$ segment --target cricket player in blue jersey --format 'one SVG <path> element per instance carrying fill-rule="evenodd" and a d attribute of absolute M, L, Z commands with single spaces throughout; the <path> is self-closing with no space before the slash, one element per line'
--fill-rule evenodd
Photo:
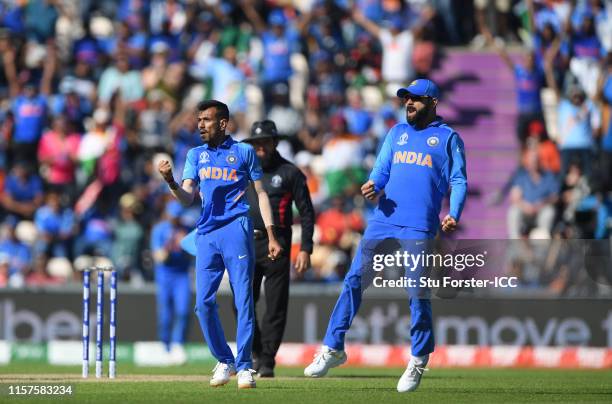
<path fill-rule="evenodd" d="M 184 364 L 187 359 L 183 346 L 186 340 L 189 326 L 192 290 L 191 290 L 189 269 L 192 259 L 181 247 L 179 243 L 186 233 L 185 227 L 181 225 L 180 220 L 183 209 L 179 202 L 172 200 L 165 206 L 165 220 L 160 221 L 152 228 L 150 245 L 155 263 L 155 273 L 158 326 L 158 337 L 165 344 L 170 364 Z"/>
<path fill-rule="evenodd" d="M 408 87 L 399 89 L 396 94 L 405 102 L 407 123 L 396 124 L 387 135 L 368 181 L 360 189 L 367 200 L 379 199 L 373 218 L 369 222 L 348 273 L 344 280 L 344 286 L 331 316 L 321 351 L 304 371 L 305 376 L 322 377 L 332 368 L 343 364 L 347 358 L 344 348 L 345 335 L 360 306 L 363 291 L 373 279 L 372 264 L 373 251 L 382 240 L 392 238 L 398 240 L 406 251 L 417 245 L 419 250 L 424 242 L 415 240 L 429 240 L 435 238 L 441 223 L 442 231 L 449 232 L 455 230 L 463 208 L 467 191 L 467 184 L 464 145 L 459 135 L 435 114 L 439 96 L 439 89 L 431 80 L 419 79 L 412 82 Z M 432 312 L 427 290 L 412 290 L 408 289 L 411 315 L 411 359 L 397 386 L 399 392 L 416 391 L 434 346 Z M 450 186 L 450 213 L 440 222 L 439 217 L 442 201 Z"/>
<path fill-rule="evenodd" d="M 219 361 L 209 384 L 214 387 L 227 384 L 233 374 L 237 374 L 238 388 L 252 388 L 256 386 L 253 376 L 251 353 L 254 330 L 254 307 L 252 289 L 255 258 L 253 240 L 253 226 L 249 217 L 249 206 L 246 194 L 249 183 L 253 182 L 267 234 L 269 255 L 274 261 L 280 253 L 281 248 L 275 237 L 272 227 L 273 221 L 269 200 L 261 182 L 262 171 L 254 150 L 250 145 L 237 142 L 225 133 L 229 118 L 228 106 L 214 99 L 198 103 L 198 128 L 203 144 L 190 150 L 187 155 L 181 185 L 175 182 L 170 162 L 164 160 L 159 163 L 158 170 L 169 186 L 171 192 L 183 206 L 188 206 L 193 202 L 198 185 L 202 204 L 201 216 L 197 223 L 196 250 L 196 313 L 206 341 L 213 356 Z M 234 294 L 234 302 L 237 312 L 237 331 L 236 335 L 237 353 L 235 358 L 227 343 L 218 314 L 216 299 L 216 294 L 226 268 Z"/>

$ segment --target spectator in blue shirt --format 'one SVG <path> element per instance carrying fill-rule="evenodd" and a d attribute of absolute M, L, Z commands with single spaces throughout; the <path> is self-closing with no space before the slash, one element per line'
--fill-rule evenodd
<path fill-rule="evenodd" d="M 45 96 L 38 93 L 33 83 L 27 83 L 24 89 L 24 92 L 16 97 L 13 102 L 12 110 L 15 121 L 15 126 L 12 141 L 12 145 L 15 161 L 31 161 L 34 157 L 37 143 L 41 136 L 46 123 L 47 109 L 47 101 Z"/>
<path fill-rule="evenodd" d="M 579 26 L 574 30 L 572 24 L 568 24 L 569 35 L 569 41 L 565 42 L 560 52 L 567 58 L 571 58 L 569 66 L 572 74 L 574 75 L 589 97 L 594 97 L 597 89 L 596 85 L 600 70 L 599 63 L 603 55 L 603 48 L 595 30 L 595 23 L 593 14 L 589 12 L 579 17 Z"/>
<path fill-rule="evenodd" d="M 595 32 L 593 17 L 591 16 L 585 18 L 580 30 L 573 35 L 571 42 L 571 52 L 574 57 L 584 58 L 601 59 L 602 46 L 600 41 Z"/>
<path fill-rule="evenodd" d="M 86 61 L 89 65 L 95 66 L 99 64 L 102 58 L 102 50 L 97 38 L 94 37 L 91 32 L 91 21 L 87 20 L 84 23 L 84 28 L 85 32 L 83 36 L 75 41 L 72 46 L 72 54 L 75 59 Z"/>
<path fill-rule="evenodd" d="M 25 161 L 37 165 L 36 156 L 37 144 L 44 128 L 47 112 L 47 97 L 51 92 L 51 86 L 56 67 L 56 52 L 54 44 L 48 44 L 44 49 L 44 62 L 39 62 L 42 66 L 42 74 L 38 84 L 32 71 L 22 71 L 18 76 L 16 51 L 11 44 L 2 50 L 2 60 L 4 71 L 9 87 L 10 94 L 13 100 L 11 109 L 14 121 L 14 129 L 11 141 L 11 149 L 10 153 L 13 163 L 17 161 Z M 42 47 L 34 46 L 26 51 L 37 53 L 43 51 Z M 40 59 L 40 55 L 36 55 L 36 59 Z"/>
<path fill-rule="evenodd" d="M 557 125 L 559 133 L 557 141 L 561 154 L 562 163 L 561 172 L 562 179 L 567 172 L 570 162 L 577 162 L 582 173 L 589 179 L 591 173 L 594 143 L 593 135 L 600 128 L 600 116 L 597 106 L 587 97 L 583 88 L 577 82 L 569 85 L 565 94 L 562 93 L 554 77 L 552 61 L 556 55 L 558 48 L 552 49 L 545 62 L 546 69 L 546 80 L 548 85 L 555 93 L 559 101 L 557 105 Z"/>
<path fill-rule="evenodd" d="M 0 229 L 0 256 L 7 258 L 9 285 L 13 282 L 21 285 L 32 264 L 32 258 L 30 248 L 16 237 L 15 229 L 17 225 L 18 221 L 14 216 L 9 216 Z"/>
<path fill-rule="evenodd" d="M 0 202 L 3 208 L 10 214 L 17 216 L 18 218 L 31 220 L 35 211 L 41 204 L 43 200 L 43 184 L 41 178 L 37 175 L 32 173 L 32 169 L 25 163 L 17 162 L 5 180 L 5 189 L 0 198 Z"/>
<path fill-rule="evenodd" d="M 528 148 L 524 153 L 522 159 L 522 167 L 514 178 L 513 186 L 510 192 L 510 196 L 512 205 L 508 212 L 509 239 L 516 239 L 527 236 L 531 230 L 535 227 L 550 234 L 555 216 L 554 205 L 558 199 L 559 183 L 555 175 L 540 168 L 537 151 Z"/>
<path fill-rule="evenodd" d="M 40 42 L 44 42 L 55 35 L 56 22 L 59 16 L 59 14 L 54 1 L 40 0 L 28 0 L 27 5 L 25 8 L 25 31 L 29 37 L 35 39 Z"/>
<path fill-rule="evenodd" d="M 112 231 L 110 217 L 98 207 L 88 212 L 80 222 L 80 232 L 75 241 L 74 246 L 74 255 L 77 256 L 83 255 L 107 257 L 111 255 L 112 239 Z"/>
<path fill-rule="evenodd" d="M 352 89 L 347 90 L 347 97 L 348 105 L 343 110 L 343 115 L 347 123 L 349 132 L 356 135 L 362 136 L 366 135 L 369 131 L 373 121 L 372 114 L 363 107 L 360 92 L 356 89 L 352 88 Z"/>
<path fill-rule="evenodd" d="M 92 101 L 78 92 L 78 84 L 77 79 L 72 76 L 66 76 L 61 82 L 59 86 L 60 93 L 52 98 L 51 109 L 54 116 L 61 115 L 65 115 L 70 126 L 68 130 L 71 132 L 84 133 L 85 131 L 84 123 L 86 118 L 92 115 L 93 111 Z"/>
<path fill-rule="evenodd" d="M 599 113 L 596 106 L 587 98 L 583 90 L 577 86 L 572 86 L 568 91 L 568 97 L 561 99 L 557 107 L 557 112 L 559 133 L 558 144 L 560 149 L 562 161 L 561 175 L 565 175 L 571 161 L 575 160 L 579 162 L 581 170 L 585 175 L 590 176 L 591 172 L 594 142 L 593 135 L 595 130 L 599 129 Z"/>
<path fill-rule="evenodd" d="M 181 61 L 181 53 L 182 49 L 180 41 L 179 35 L 173 34 L 170 29 L 170 23 L 166 20 L 162 25 L 162 31 L 150 37 L 148 47 L 150 52 L 153 53 L 156 46 L 160 46 L 157 44 L 162 44 L 166 46 L 168 50 L 168 59 L 170 63 L 175 63 Z"/>
<path fill-rule="evenodd" d="M 25 5 L 15 2 L 11 2 L 16 4 L 9 5 L 8 2 L 3 2 L 3 4 L 0 4 L 0 19 L 2 26 L 7 28 L 11 33 L 20 35 L 24 33 L 25 28 L 24 15 Z"/>
<path fill-rule="evenodd" d="M 261 77 L 263 84 L 265 98 L 266 100 L 276 84 L 281 83 L 288 85 L 289 79 L 293 73 L 291 65 L 291 54 L 298 50 L 299 42 L 299 36 L 298 31 L 293 28 L 284 13 L 281 9 L 275 9 L 271 11 L 268 17 L 269 29 L 251 3 L 244 7 L 244 11 L 253 24 L 261 39 L 263 46 L 262 68 Z"/>
<path fill-rule="evenodd" d="M 602 107 L 602 114 L 601 137 L 599 161 L 600 165 L 599 175 L 604 192 L 608 192 L 612 191 L 612 52 L 607 55 L 606 63 L 599 82 L 598 97 Z"/>
<path fill-rule="evenodd" d="M 69 245 L 74 234 L 75 226 L 75 222 L 74 213 L 71 208 L 63 208 L 60 196 L 57 192 L 51 191 L 46 194 L 46 203 L 36 211 L 34 221 L 38 234 L 34 247 L 35 255 L 39 257 L 42 256 L 46 258 L 55 256 L 64 257 L 69 256 Z"/>
<path fill-rule="evenodd" d="M 322 109 L 322 113 L 333 113 L 334 107 L 341 106 L 344 99 L 345 83 L 342 75 L 333 63 L 332 56 L 320 51 L 316 57 L 316 61 L 314 67 L 311 72 L 310 82 L 310 87 L 316 95 L 318 104 Z"/>
<path fill-rule="evenodd" d="M 117 17 L 119 21 L 124 21 L 128 23 L 132 27 L 140 23 L 142 19 L 143 15 L 147 15 L 150 10 L 150 0 L 120 0 L 117 12 Z"/>
<path fill-rule="evenodd" d="M 516 91 L 516 101 L 519 114 L 517 118 L 517 135 L 522 145 L 524 145 L 528 135 L 527 130 L 529 124 L 534 121 L 538 121 L 543 122 L 542 107 L 540 92 L 544 82 L 544 78 L 541 71 L 537 67 L 536 55 L 532 52 L 525 54 L 522 63 L 516 63 L 512 60 L 503 46 L 499 46 L 495 43 L 495 48 L 501 58 L 505 64 L 513 73 Z M 492 35 L 486 30 L 485 35 L 490 43 L 494 43 Z"/>
<path fill-rule="evenodd" d="M 111 54 L 115 54 L 119 50 L 124 49 L 128 55 L 130 65 L 137 69 L 141 69 L 145 67 L 146 63 L 146 56 L 148 39 L 148 35 L 142 28 L 142 18 L 138 18 L 132 26 L 125 21 L 120 23 L 117 30 L 117 35 L 108 46 Z"/>

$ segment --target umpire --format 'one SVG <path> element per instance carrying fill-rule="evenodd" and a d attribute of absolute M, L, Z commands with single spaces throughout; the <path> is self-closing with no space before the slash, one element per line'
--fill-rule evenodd
<path fill-rule="evenodd" d="M 258 201 L 251 186 L 248 195 L 250 207 L 250 214 L 253 221 L 256 257 L 255 274 L 253 282 L 255 305 L 259 299 L 263 277 L 265 290 L 266 308 L 260 325 L 256 323 L 253 344 L 253 367 L 261 377 L 274 377 L 275 357 L 281 343 L 286 323 L 289 293 L 290 271 L 290 259 L 292 232 L 291 227 L 293 222 L 292 201 L 296 203 L 299 212 L 302 231 L 301 238 L 301 248 L 296 260 L 296 270 L 299 274 L 308 268 L 313 247 L 313 236 L 315 216 L 305 177 L 297 167 L 282 157 L 276 149 L 280 137 L 273 121 L 266 120 L 253 123 L 250 137 L 244 140 L 252 145 L 262 165 L 263 173 L 262 183 L 268 195 L 274 216 L 275 234 L 283 249 L 282 254 L 273 261 L 268 258 L 267 235 L 263 221 L 259 212 Z"/>

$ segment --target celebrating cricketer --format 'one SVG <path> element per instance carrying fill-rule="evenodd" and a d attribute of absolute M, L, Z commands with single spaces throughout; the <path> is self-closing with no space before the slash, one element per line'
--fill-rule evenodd
<path fill-rule="evenodd" d="M 232 375 L 237 373 L 238 388 L 254 388 L 256 384 L 253 376 L 251 352 L 255 320 L 252 288 L 255 259 L 253 240 L 253 225 L 249 215 L 249 207 L 246 192 L 251 180 L 257 194 L 261 214 L 268 237 L 268 248 L 270 259 L 276 259 L 282 250 L 274 235 L 272 214 L 268 197 L 261 183 L 262 171 L 254 150 L 250 145 L 237 142 L 225 133 L 229 118 L 228 106 L 216 100 L 207 100 L 198 105 L 198 128 L 203 145 L 193 148 L 188 152 L 181 185 L 175 182 L 170 162 L 163 160 L 157 169 L 168 184 L 172 194 L 185 206 L 192 204 L 198 185 L 202 202 L 202 212 L 197 224 L 196 249 L 196 311 L 204 336 L 213 356 L 219 361 L 209 385 L 220 386 L 228 383 Z M 226 341 L 218 314 L 216 295 L 226 267 L 234 294 L 234 302 L 237 312 L 237 354 L 236 359 Z"/>
<path fill-rule="evenodd" d="M 467 192 L 467 181 L 464 145 L 460 136 L 437 116 L 436 109 L 440 93 L 435 83 L 426 79 L 419 79 L 412 82 L 409 86 L 398 90 L 397 94 L 405 103 L 407 123 L 396 124 L 387 135 L 368 181 L 360 189 L 367 200 L 379 200 L 373 217 L 370 221 L 344 281 L 343 288 L 331 316 L 321 351 L 304 371 L 305 376 L 321 377 L 326 375 L 329 369 L 343 364 L 347 359 L 344 349 L 345 336 L 360 306 L 362 294 L 372 279 L 372 254 L 378 242 L 391 238 L 398 240 L 402 246 L 420 244 L 435 237 L 440 226 L 445 233 L 454 231 L 460 218 Z M 417 389 L 430 356 L 434 349 L 434 340 L 431 304 L 428 296 L 408 292 L 411 315 L 411 359 L 397 386 L 398 392 L 409 392 Z M 440 222 L 441 204 L 450 186 L 450 213 Z"/>

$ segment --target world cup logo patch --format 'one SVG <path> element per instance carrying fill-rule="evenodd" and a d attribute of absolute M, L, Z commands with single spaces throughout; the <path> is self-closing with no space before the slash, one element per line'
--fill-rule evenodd
<path fill-rule="evenodd" d="M 405 145 L 407 143 L 408 139 L 408 135 L 407 133 L 403 133 L 400 137 L 398 142 L 396 143 L 399 145 Z"/>
<path fill-rule="evenodd" d="M 208 153 L 206 152 L 202 152 L 199 157 L 199 163 L 201 164 L 205 164 L 209 162 L 210 162 L 210 158 Z"/>

